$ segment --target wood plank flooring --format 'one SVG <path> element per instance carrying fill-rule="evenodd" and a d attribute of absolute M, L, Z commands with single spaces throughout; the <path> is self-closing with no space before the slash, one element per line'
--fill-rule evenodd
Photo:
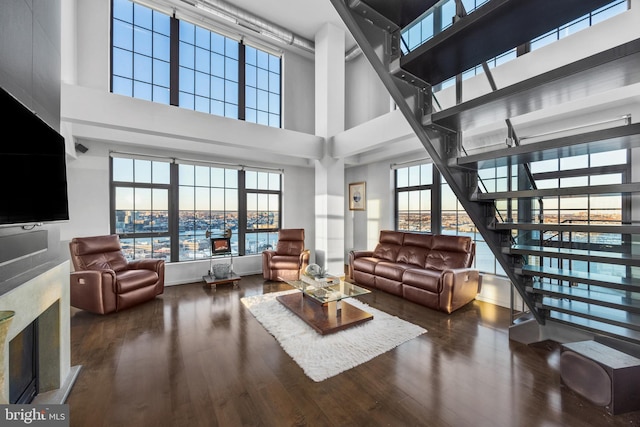
<path fill-rule="evenodd" d="M 577 426 L 640 426 L 640 411 L 613 416 L 594 406 L 560 383 L 559 371 L 559 349 L 557 344 L 548 342 L 528 346 L 508 340 L 509 313 L 507 309 L 476 301 L 449 315 L 376 291 L 357 298 L 371 306 L 426 328 L 428 332 L 366 363 L 319 383 L 308 378 L 298 366 L 240 302 L 241 297 L 291 289 L 288 284 L 264 282 L 260 275 L 243 277 L 237 288 L 223 285 L 212 291 L 204 282 L 167 287 L 164 294 L 152 301 L 119 313 L 102 316 L 71 308 L 71 364 L 83 367 L 68 399 L 71 426 L 111 427 L 182 426 L 454 426 L 492 427 Z"/>

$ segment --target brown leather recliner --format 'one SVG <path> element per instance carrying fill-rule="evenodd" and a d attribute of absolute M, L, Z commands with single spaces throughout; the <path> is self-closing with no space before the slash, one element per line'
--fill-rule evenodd
<path fill-rule="evenodd" d="M 71 257 L 74 269 L 70 276 L 70 302 L 71 306 L 95 313 L 105 314 L 122 310 L 153 299 L 164 291 L 165 261 L 160 259 L 143 259 L 131 261 L 127 261 L 122 252 L 118 234 L 91 237 L 73 238 L 69 244 Z"/>
<path fill-rule="evenodd" d="M 309 250 L 304 248 L 304 229 L 281 229 L 279 232 L 278 242 L 275 250 L 267 250 L 262 252 L 262 264 L 263 276 L 265 280 L 279 281 L 282 280 L 299 280 L 301 272 L 305 270 L 308 265 L 310 254 Z"/>

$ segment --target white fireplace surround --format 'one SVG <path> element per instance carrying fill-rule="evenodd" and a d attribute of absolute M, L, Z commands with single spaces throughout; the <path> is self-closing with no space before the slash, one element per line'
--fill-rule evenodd
<path fill-rule="evenodd" d="M 39 393 L 32 403 L 47 404 L 59 404 L 65 401 L 69 391 L 79 372 L 79 367 L 70 367 L 70 326 L 69 279 L 70 270 L 69 261 L 63 261 L 44 272 L 28 280 L 10 291 L 0 295 L 0 310 L 13 310 L 15 314 L 7 335 L 4 360 L 5 384 L 0 384 L 5 396 L 9 397 L 9 342 L 38 317 L 39 319 L 38 343 L 39 347 L 38 363 L 39 377 Z"/>

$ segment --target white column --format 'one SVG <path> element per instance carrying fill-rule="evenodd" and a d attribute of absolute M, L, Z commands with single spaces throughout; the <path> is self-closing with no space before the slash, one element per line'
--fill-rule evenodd
<path fill-rule="evenodd" d="M 315 162 L 316 225 L 315 258 L 318 264 L 334 274 L 341 274 L 344 270 L 344 215 L 345 205 L 344 160 L 332 158 L 332 137 L 344 130 L 345 124 L 345 31 L 333 24 L 327 23 L 315 34 L 315 134 L 325 138 L 325 150 L 323 158 Z"/>
<path fill-rule="evenodd" d="M 61 5 L 61 81 L 72 85 L 77 83 L 77 28 L 76 24 L 77 20 L 77 0 L 62 0 Z"/>

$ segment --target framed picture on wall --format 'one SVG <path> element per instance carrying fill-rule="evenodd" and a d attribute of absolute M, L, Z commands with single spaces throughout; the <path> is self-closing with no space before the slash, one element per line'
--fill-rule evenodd
<path fill-rule="evenodd" d="M 349 183 L 349 210 L 365 210 L 366 204 L 366 182 L 357 182 L 355 183 Z"/>

